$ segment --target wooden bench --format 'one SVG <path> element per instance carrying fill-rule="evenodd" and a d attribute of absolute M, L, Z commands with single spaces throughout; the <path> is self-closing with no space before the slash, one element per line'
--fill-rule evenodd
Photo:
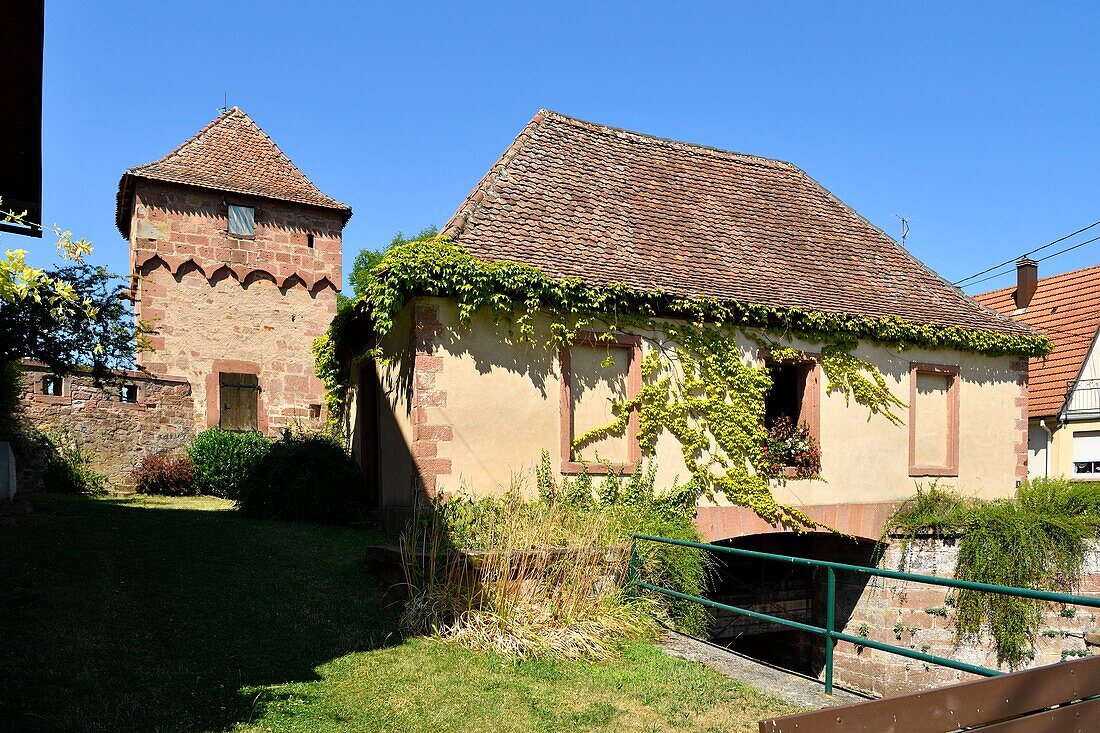
<path fill-rule="evenodd" d="M 760 721 L 759 733 L 949 733 L 962 730 L 983 733 L 1100 733 L 1100 660 L 1099 656 L 1060 663 L 903 696 L 823 709 L 808 713 Z"/>

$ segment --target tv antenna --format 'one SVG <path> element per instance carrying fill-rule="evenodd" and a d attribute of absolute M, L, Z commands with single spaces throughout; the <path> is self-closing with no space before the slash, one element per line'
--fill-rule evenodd
<path fill-rule="evenodd" d="M 898 218 L 901 224 L 901 233 L 900 242 L 903 247 L 905 247 L 908 234 L 910 230 L 909 223 L 909 217 L 898 214 L 894 214 Z"/>

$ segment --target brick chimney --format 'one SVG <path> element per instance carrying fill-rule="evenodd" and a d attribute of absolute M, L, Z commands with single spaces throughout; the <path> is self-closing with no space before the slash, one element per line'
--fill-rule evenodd
<path fill-rule="evenodd" d="M 1017 273 L 1017 286 L 1014 297 L 1017 310 L 1025 310 L 1028 306 L 1037 289 L 1037 262 L 1025 256 L 1016 261 Z"/>

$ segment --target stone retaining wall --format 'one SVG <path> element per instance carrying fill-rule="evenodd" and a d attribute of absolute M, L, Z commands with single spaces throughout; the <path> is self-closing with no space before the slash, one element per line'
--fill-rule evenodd
<path fill-rule="evenodd" d="M 904 581 L 876 578 L 865 585 L 844 573 L 837 573 L 837 599 L 848 593 L 859 594 L 852 615 L 838 631 L 994 669 L 998 668 L 994 644 L 989 634 L 956 642 L 954 609 L 946 603 L 948 589 Z M 921 690 L 976 678 L 977 676 L 842 642 L 834 648 L 834 673 L 837 683 L 878 695 L 892 695 Z M 1064 608 L 1056 605 L 1046 608 L 1040 634 L 1036 642 L 1036 657 L 1028 666 L 1040 666 L 1088 654 L 1096 649 L 1085 642 L 1085 634 L 1100 626 L 1100 610 L 1077 607 Z M 903 541 L 892 541 L 879 567 L 952 578 L 959 545 L 952 540 L 917 539 L 906 550 Z M 1100 595 L 1100 544 L 1094 543 L 1085 560 L 1081 587 L 1064 591 L 1087 595 Z"/>
<path fill-rule="evenodd" d="M 155 377 L 142 372 L 117 372 L 98 385 L 90 374 L 80 372 L 62 377 L 61 395 L 46 394 L 45 378 L 52 376 L 51 370 L 42 363 L 24 361 L 24 391 L 21 401 L 24 421 L 30 426 L 48 433 L 65 433 L 94 456 L 94 468 L 107 475 L 114 488 L 126 489 L 132 486 L 129 475 L 145 456 L 164 451 L 181 450 L 194 436 L 194 409 L 190 383 L 181 377 Z M 40 490 L 43 462 L 40 456 L 24 456 L 17 460 L 19 491 Z M 135 402 L 123 402 L 121 391 L 124 385 L 136 387 L 137 393 Z"/>

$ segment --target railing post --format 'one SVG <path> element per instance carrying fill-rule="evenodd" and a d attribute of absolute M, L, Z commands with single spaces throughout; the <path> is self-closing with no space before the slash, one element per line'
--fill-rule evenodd
<path fill-rule="evenodd" d="M 632 537 L 630 548 L 630 553 L 628 563 L 628 572 L 627 576 L 628 584 L 628 595 L 633 596 L 635 593 L 637 577 L 637 539 Z"/>
<path fill-rule="evenodd" d="M 825 695 L 832 695 L 833 681 L 833 665 L 835 610 L 835 570 L 831 567 L 827 567 L 827 586 L 825 640 Z"/>

